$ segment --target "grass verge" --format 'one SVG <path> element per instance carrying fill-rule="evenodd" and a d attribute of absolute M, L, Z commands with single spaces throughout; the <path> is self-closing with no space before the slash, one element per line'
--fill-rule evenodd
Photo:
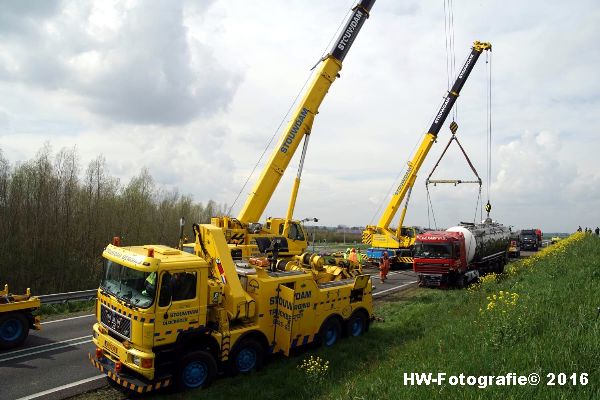
<path fill-rule="evenodd" d="M 85 312 L 93 312 L 95 305 L 95 300 L 88 300 L 84 301 L 70 301 L 65 303 L 57 304 L 43 304 L 40 309 L 36 314 L 40 316 L 42 321 L 43 321 L 54 316 L 74 313 Z"/>

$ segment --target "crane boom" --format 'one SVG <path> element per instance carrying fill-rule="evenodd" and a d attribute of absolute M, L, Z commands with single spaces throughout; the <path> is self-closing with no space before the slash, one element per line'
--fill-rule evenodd
<path fill-rule="evenodd" d="M 408 165 L 407 170 L 400 184 L 391 199 L 386 209 L 380 219 L 377 226 L 383 229 L 389 228 L 392 220 L 409 189 L 413 186 L 420 168 L 439 132 L 456 101 L 464 85 L 479 57 L 483 51 L 491 49 L 491 44 L 483 42 L 475 41 L 470 54 L 458 75 L 451 89 L 447 94 L 428 131 L 424 137 L 417 151 Z"/>
<path fill-rule="evenodd" d="M 417 175 L 439 132 L 446 120 L 474 66 L 482 52 L 491 49 L 491 43 L 475 41 L 470 54 L 458 75 L 452 87 L 444 98 L 441 106 L 436 114 L 430 127 L 412 158 L 408 163 L 407 169 L 399 185 L 394 193 L 376 226 L 367 226 L 362 234 L 363 242 L 371 245 L 372 249 L 367 250 L 370 258 L 376 258 L 382 253 L 382 249 L 389 250 L 410 249 L 414 241 L 414 235 L 406 236 L 402 234 L 402 226 L 408 204 L 408 198 L 416 180 Z M 402 212 L 399 225 L 396 231 L 390 230 L 390 225 L 402 202 L 406 197 L 407 201 Z"/>
<path fill-rule="evenodd" d="M 364 22 L 368 17 L 375 0 L 359 0 L 329 54 L 323 59 L 319 69 L 299 104 L 263 171 L 238 215 L 237 219 L 243 223 L 258 222 L 300 143 L 304 136 L 310 134 L 315 116 L 318 112 L 319 107 L 330 87 L 337 77 L 342 67 L 342 63 Z"/>

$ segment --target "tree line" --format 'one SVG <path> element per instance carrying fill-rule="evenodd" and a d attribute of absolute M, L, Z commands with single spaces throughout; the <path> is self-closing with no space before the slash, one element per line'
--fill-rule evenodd
<path fill-rule="evenodd" d="M 30 286 L 34 294 L 43 294 L 97 288 L 101 272 L 101 252 L 114 236 L 121 236 L 125 245 L 152 243 L 177 245 L 179 232 L 179 218 L 183 216 L 188 223 L 188 231 L 192 222 L 207 223 L 211 216 L 225 213 L 225 207 L 211 200 L 204 204 L 197 202 L 189 195 L 181 195 L 175 190 L 167 190 L 156 184 L 147 169 L 143 169 L 125 185 L 110 175 L 104 157 L 100 156 L 90 162 L 85 170 L 81 169 L 76 148 L 64 148 L 54 154 L 47 143 L 31 160 L 13 165 L 9 163 L 0 148 L 0 285 L 9 284 L 12 292 L 17 293 Z"/>
<path fill-rule="evenodd" d="M 362 229 L 360 229 L 360 233 L 357 233 L 355 228 L 350 229 L 325 227 L 326 226 L 315 226 L 305 225 L 304 227 L 308 236 L 309 242 L 312 243 L 313 239 L 317 242 L 336 243 L 345 243 L 349 245 L 356 243 L 357 244 L 361 244 L 361 237 Z"/>

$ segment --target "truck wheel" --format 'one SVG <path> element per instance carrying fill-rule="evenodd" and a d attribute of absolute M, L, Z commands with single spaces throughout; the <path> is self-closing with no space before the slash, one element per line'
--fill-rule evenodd
<path fill-rule="evenodd" d="M 461 273 L 457 273 L 456 280 L 456 284 L 458 289 L 464 289 L 467 284 L 467 279 L 465 275 Z"/>
<path fill-rule="evenodd" d="M 213 356 L 209 353 L 205 351 L 195 351 L 184 356 L 180 362 L 177 378 L 177 387 L 181 390 L 185 390 L 208 386 L 215 378 L 217 371 L 217 365 Z"/>
<path fill-rule="evenodd" d="M 361 310 L 356 310 L 346 322 L 346 331 L 349 336 L 355 337 L 360 336 L 367 330 L 368 326 L 368 319 L 365 312 Z"/>
<path fill-rule="evenodd" d="M 258 369 L 262 366 L 264 359 L 264 354 L 265 352 L 263 346 L 256 340 L 249 338 L 247 339 L 242 339 L 239 344 L 236 345 L 229 357 L 229 369 L 232 375 L 235 375 L 239 373 L 244 374 Z"/>
<path fill-rule="evenodd" d="M 341 325 L 338 319 L 333 317 L 326 320 L 321 327 L 319 331 L 319 336 L 322 344 L 328 347 L 333 346 L 338 340 L 342 332 Z"/>
<path fill-rule="evenodd" d="M 0 316 L 0 349 L 9 349 L 21 345 L 27 337 L 29 332 L 29 323 L 25 315 L 18 312 L 16 313 L 9 313 Z"/>
<path fill-rule="evenodd" d="M 505 265 L 504 260 L 502 260 L 498 262 L 497 267 L 497 272 L 498 274 L 502 274 L 504 271 L 504 267 Z"/>

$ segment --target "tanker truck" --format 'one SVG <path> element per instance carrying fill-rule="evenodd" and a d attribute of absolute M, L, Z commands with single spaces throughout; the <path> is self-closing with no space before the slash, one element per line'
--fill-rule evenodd
<path fill-rule="evenodd" d="M 453 286 L 463 287 L 485 273 L 491 272 L 502 273 L 507 262 L 510 237 L 510 230 L 503 225 L 495 222 L 488 218 L 481 224 L 466 223 L 462 222 L 457 226 L 449 228 L 445 231 L 430 231 L 416 236 L 413 266 L 414 271 L 418 276 L 420 286 L 444 287 Z"/>

